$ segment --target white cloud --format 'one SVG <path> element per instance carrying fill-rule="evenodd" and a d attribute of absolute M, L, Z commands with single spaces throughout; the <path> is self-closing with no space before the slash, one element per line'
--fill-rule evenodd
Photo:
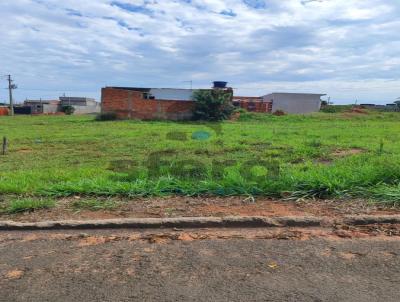
<path fill-rule="evenodd" d="M 105 85 L 159 86 L 180 87 L 187 85 L 183 81 L 193 79 L 195 86 L 208 87 L 212 80 L 228 80 L 233 87 L 241 87 L 240 94 L 258 95 L 275 91 L 304 91 L 328 93 L 334 99 L 345 101 L 355 100 L 390 102 L 400 95 L 400 62 L 398 58 L 400 51 L 399 21 L 400 3 L 387 0 L 321 0 L 317 1 L 293 0 L 191 0 L 165 0 L 161 1 L 141 0 L 94 0 L 90 1 L 70 0 L 15 0 L 0 2 L 0 25 L 4 30 L 0 32 L 0 74 L 12 73 L 20 87 L 15 94 L 20 100 L 26 97 L 57 97 L 59 93 L 82 94 L 99 97 L 100 88 Z M 7 98 L 5 89 L 0 95 L 0 100 Z"/>

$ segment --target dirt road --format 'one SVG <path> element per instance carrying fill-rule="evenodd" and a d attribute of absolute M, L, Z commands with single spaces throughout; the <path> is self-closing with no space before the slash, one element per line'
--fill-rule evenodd
<path fill-rule="evenodd" d="M 161 230 L 157 231 L 107 230 L 88 231 L 10 232 L 0 232 L 0 301 L 214 301 L 400 301 L 400 237 L 380 236 L 360 236 L 345 238 L 323 230 L 304 230 L 298 229 L 278 230 L 254 229 L 242 230 L 230 229 L 226 230 Z"/>

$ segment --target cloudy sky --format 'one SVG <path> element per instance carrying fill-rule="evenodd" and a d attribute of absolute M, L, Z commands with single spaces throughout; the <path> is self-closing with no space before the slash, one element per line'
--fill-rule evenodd
<path fill-rule="evenodd" d="M 14 92 L 18 101 L 28 98 L 57 98 L 60 94 L 99 97 L 101 86 L 190 87 L 189 81 L 193 80 L 193 87 L 209 87 L 212 80 L 226 80 L 236 89 L 236 95 L 260 95 L 277 91 L 327 93 L 335 103 L 364 102 L 388 103 L 400 96 L 400 1 L 394 0 L 147 0 L 1 0 L 0 6 L 0 75 L 12 74 L 19 88 Z M 7 99 L 7 91 L 0 88 L 0 101 Z M 5 79 L 0 78 L 1 88 L 7 87 Z"/>

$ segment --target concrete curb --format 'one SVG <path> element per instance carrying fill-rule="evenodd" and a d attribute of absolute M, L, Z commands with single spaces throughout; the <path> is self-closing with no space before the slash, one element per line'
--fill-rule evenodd
<path fill-rule="evenodd" d="M 320 225 L 322 219 L 306 217 L 285 217 L 276 218 L 258 217 L 238 217 L 191 217 L 169 218 L 143 218 L 121 219 L 94 220 L 78 221 L 51 221 L 32 223 L 23 223 L 10 221 L 0 222 L 0 230 L 32 230 L 36 229 L 40 230 L 49 229 L 90 229 L 113 228 L 135 228 L 139 229 L 160 228 L 191 228 L 226 227 L 280 227 L 292 225 L 311 225 L 316 226 Z"/>
<path fill-rule="evenodd" d="M 378 224 L 400 224 L 400 215 L 381 215 L 377 216 L 373 215 L 362 215 L 356 216 L 352 215 L 354 216 L 346 216 L 342 219 L 342 223 L 346 225 L 359 225 Z"/>
<path fill-rule="evenodd" d="M 245 227 L 327 227 L 337 225 L 349 225 L 384 224 L 400 224 L 400 215 L 384 216 L 370 216 L 361 215 L 359 216 L 347 216 L 337 219 L 332 219 L 321 217 L 306 216 L 286 217 L 242 217 L 238 216 L 224 217 L 191 217 L 169 218 L 142 218 L 120 219 L 95 220 L 77 221 L 72 220 L 58 221 L 46 221 L 42 222 L 26 223 L 10 221 L 0 221 L 0 231 L 13 230 L 45 230 L 78 229 L 107 229 L 130 228 L 138 229 L 171 228 L 222 228 Z"/>

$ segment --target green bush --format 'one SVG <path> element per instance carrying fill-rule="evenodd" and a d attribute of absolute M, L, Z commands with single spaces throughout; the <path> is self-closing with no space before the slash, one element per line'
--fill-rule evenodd
<path fill-rule="evenodd" d="M 201 90 L 195 91 L 194 95 L 195 105 L 193 116 L 194 120 L 217 121 L 229 119 L 235 109 L 231 102 L 232 95 L 232 91 L 220 90 L 215 90 Z"/>
<path fill-rule="evenodd" d="M 95 119 L 98 121 L 110 121 L 117 120 L 118 118 L 117 114 L 114 112 L 108 112 L 104 113 L 97 114 Z"/>
<path fill-rule="evenodd" d="M 63 106 L 61 109 L 61 111 L 65 113 L 67 115 L 71 115 L 75 112 L 75 108 L 74 107 L 70 105 L 65 105 L 67 106 Z"/>

